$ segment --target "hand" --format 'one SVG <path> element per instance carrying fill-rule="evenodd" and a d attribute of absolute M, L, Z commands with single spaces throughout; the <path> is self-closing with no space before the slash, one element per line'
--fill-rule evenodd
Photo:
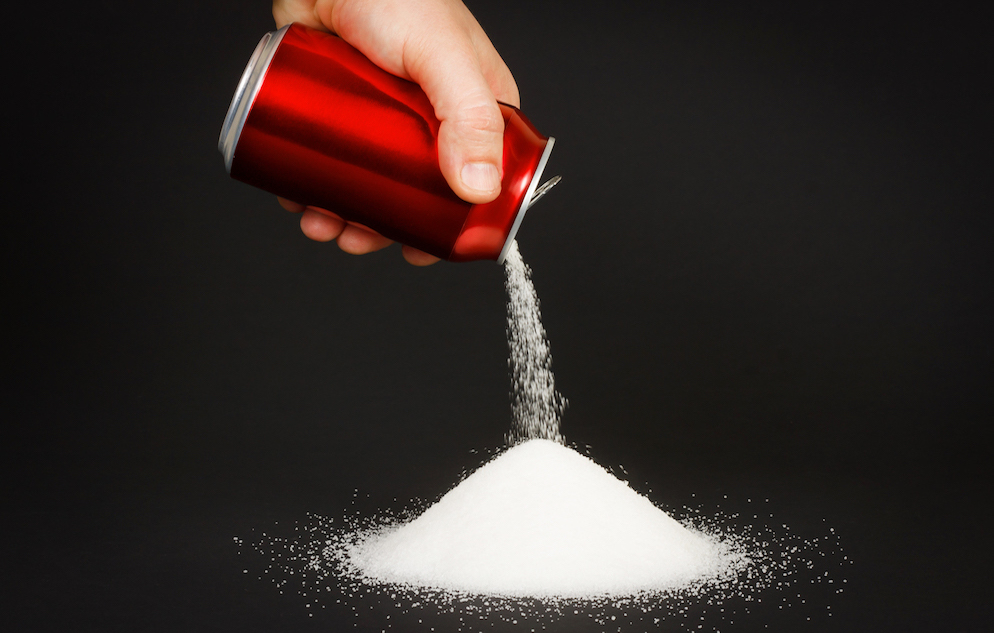
<path fill-rule="evenodd" d="M 519 95 L 513 76 L 474 17 L 460 0 L 273 0 L 273 14 L 278 27 L 294 22 L 336 33 L 386 71 L 419 84 L 428 97 L 441 124 L 438 138 L 439 166 L 447 182 L 459 197 L 474 204 L 493 201 L 500 192 L 504 122 L 496 101 L 519 107 Z M 280 199 L 281 206 L 290 211 L 302 213 L 301 228 L 306 236 L 317 241 L 337 240 L 340 249 L 353 254 L 362 254 L 385 248 L 391 241 L 365 227 L 344 221 L 332 212 Z M 413 265 L 429 265 L 439 258 L 404 245 L 403 256 Z"/>

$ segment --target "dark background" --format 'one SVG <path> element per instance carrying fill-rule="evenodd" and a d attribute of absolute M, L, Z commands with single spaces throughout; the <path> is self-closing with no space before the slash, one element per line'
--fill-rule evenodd
<path fill-rule="evenodd" d="M 990 627 L 990 486 L 982 484 L 991 411 L 992 16 L 949 5 L 910 10 L 905 3 L 724 3 L 471 1 L 471 7 L 516 76 L 528 117 L 558 143 L 548 170 L 564 180 L 528 217 L 518 237 L 540 294 L 560 389 L 570 400 L 563 433 L 606 466 L 622 466 L 663 505 L 763 496 L 799 534 L 835 526 L 853 563 L 833 618 L 816 618 L 801 631 L 982 631 Z M 361 258 L 307 240 L 271 196 L 228 179 L 216 147 L 217 133 L 242 68 L 271 21 L 267 3 L 221 2 L 73 3 L 7 31 L 7 209 L 4 222 L 3 557 L 5 630 L 196 631 L 355 630 L 350 612 L 309 619 L 299 603 L 246 576 L 231 537 L 314 513 L 336 516 L 360 489 L 375 509 L 413 498 L 434 499 L 501 442 L 509 422 L 502 270 L 490 263 L 409 268 L 396 247 Z M 746 617 L 728 631 L 763 628 Z"/>

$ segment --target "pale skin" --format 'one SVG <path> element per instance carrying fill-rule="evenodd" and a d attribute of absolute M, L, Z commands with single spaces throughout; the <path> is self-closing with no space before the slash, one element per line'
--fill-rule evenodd
<path fill-rule="evenodd" d="M 483 30 L 461 0 L 273 0 L 273 14 L 278 28 L 293 21 L 338 34 L 386 71 L 419 84 L 428 97 L 441 124 L 438 137 L 439 168 L 449 185 L 459 197 L 474 204 L 493 201 L 500 192 L 504 122 L 496 101 L 520 107 L 519 92 L 512 75 Z M 334 240 L 343 251 L 360 255 L 385 248 L 391 241 L 367 228 L 343 220 L 332 211 L 278 199 L 286 210 L 301 214 L 301 229 L 308 238 L 322 242 Z M 404 244 L 402 254 L 409 263 L 422 266 L 438 262 L 438 258 Z"/>

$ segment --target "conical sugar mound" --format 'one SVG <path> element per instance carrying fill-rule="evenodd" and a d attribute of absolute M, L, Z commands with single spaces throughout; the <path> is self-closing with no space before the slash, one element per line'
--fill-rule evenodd
<path fill-rule="evenodd" d="M 623 595 L 677 589 L 720 574 L 731 564 L 717 542 L 683 526 L 591 460 L 556 442 L 538 439 L 519 444 L 479 469 L 412 521 L 368 536 L 351 546 L 348 557 L 357 574 L 371 581 L 485 595 L 580 598 Z"/>

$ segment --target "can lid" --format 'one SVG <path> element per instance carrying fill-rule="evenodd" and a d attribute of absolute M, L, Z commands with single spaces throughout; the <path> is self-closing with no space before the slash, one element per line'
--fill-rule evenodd
<path fill-rule="evenodd" d="M 252 105 L 261 87 L 265 74 L 282 39 L 290 25 L 286 25 L 279 30 L 265 34 L 260 41 L 244 70 L 229 107 L 219 137 L 218 148 L 224 157 L 226 170 L 230 174 L 235 149 L 242 129 Z"/>
<path fill-rule="evenodd" d="M 548 141 L 523 198 L 521 205 L 516 215 L 505 242 L 497 261 L 498 264 L 502 265 L 519 229 L 526 212 L 532 204 L 534 195 L 542 176 L 555 142 L 555 137 L 549 137 Z"/>

